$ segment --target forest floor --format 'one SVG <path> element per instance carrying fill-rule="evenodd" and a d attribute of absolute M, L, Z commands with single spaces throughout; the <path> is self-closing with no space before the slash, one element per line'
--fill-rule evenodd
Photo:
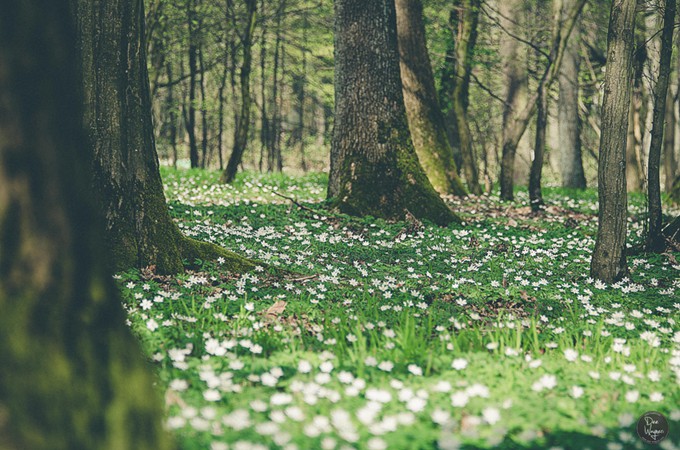
<path fill-rule="evenodd" d="M 544 189 L 548 210 L 538 217 L 529 213 L 527 192 L 519 192 L 515 203 L 500 203 L 495 196 L 449 201 L 467 223 L 444 229 L 415 221 L 391 223 L 371 218 L 358 219 L 330 212 L 324 206 L 326 176 L 317 173 L 295 178 L 278 175 L 242 174 L 233 186 L 218 185 L 218 173 L 163 170 L 171 212 L 186 235 L 220 244 L 264 263 L 253 272 L 241 275 L 224 272 L 218 263 L 199 263 L 194 270 L 175 277 L 158 276 L 145 269 L 118 275 L 131 325 L 158 372 L 167 407 L 167 426 L 174 430 L 183 449 L 465 449 L 646 449 L 635 428 L 639 417 L 647 411 L 661 411 L 670 422 L 670 434 L 660 448 L 680 448 L 680 253 L 629 255 L 630 277 L 610 287 L 589 278 L 589 263 L 596 230 L 596 193 Z M 644 207 L 641 197 L 632 198 L 629 242 L 634 246 L 641 242 Z"/>

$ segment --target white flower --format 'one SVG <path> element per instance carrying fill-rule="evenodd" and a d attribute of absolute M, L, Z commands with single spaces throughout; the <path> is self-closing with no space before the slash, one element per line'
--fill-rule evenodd
<path fill-rule="evenodd" d="M 571 396 L 576 399 L 580 398 L 583 394 L 584 393 L 584 389 L 582 387 L 578 386 L 572 386 L 571 391 Z"/>
<path fill-rule="evenodd" d="M 627 428 L 634 423 L 635 419 L 634 415 L 630 413 L 623 413 L 625 414 L 621 414 L 618 418 L 619 426 L 622 428 Z"/>
<path fill-rule="evenodd" d="M 466 389 L 466 392 L 469 397 L 473 397 L 477 396 L 483 398 L 489 398 L 489 391 L 487 387 L 478 383 L 476 383 Z"/>
<path fill-rule="evenodd" d="M 463 391 L 458 391 L 451 395 L 451 402 L 452 406 L 457 407 L 464 407 L 468 402 L 469 398 L 467 393 Z"/>
<path fill-rule="evenodd" d="M 387 445 L 384 440 L 383 440 L 379 438 L 375 437 L 370 439 L 367 442 L 367 448 L 370 450 L 383 450 L 387 449 Z"/>
<path fill-rule="evenodd" d="M 578 358 L 578 354 L 579 355 L 577 351 L 573 349 L 567 349 L 565 350 L 564 351 L 564 355 L 566 359 L 570 362 L 574 362 Z"/>
<path fill-rule="evenodd" d="M 354 377 L 350 372 L 344 371 L 340 371 L 337 376 L 338 380 L 339 381 L 344 384 L 350 384 L 354 381 Z"/>
<path fill-rule="evenodd" d="M 636 403 L 639 398 L 639 392 L 635 390 L 631 390 L 633 391 L 629 391 L 625 394 L 625 398 L 627 402 L 632 403 Z"/>
<path fill-rule="evenodd" d="M 159 326 L 157 322 L 153 319 L 151 319 L 147 321 L 146 325 L 149 330 L 153 332 L 153 331 L 157 330 Z"/>
<path fill-rule="evenodd" d="M 386 403 L 390 402 L 392 398 L 390 393 L 387 391 L 374 388 L 370 388 L 366 390 L 365 396 L 368 400 L 377 402 L 382 403 Z"/>
<path fill-rule="evenodd" d="M 542 376 L 539 380 L 532 385 L 532 390 L 539 392 L 545 389 L 549 390 L 554 388 L 557 384 L 556 376 L 547 374 Z"/>
<path fill-rule="evenodd" d="M 663 394 L 659 392 L 654 392 L 649 395 L 649 397 L 650 401 L 655 402 L 661 402 L 664 398 Z"/>
<path fill-rule="evenodd" d="M 492 407 L 488 407 L 482 411 L 482 416 L 485 421 L 489 424 L 492 425 L 499 421 L 500 419 L 500 413 L 498 409 Z"/>
<path fill-rule="evenodd" d="M 424 399 L 419 397 L 414 397 L 407 401 L 406 408 L 409 410 L 416 413 L 424 410 L 426 405 L 427 405 L 427 400 Z"/>
<path fill-rule="evenodd" d="M 390 372 L 393 369 L 394 365 L 392 362 L 388 361 L 383 361 L 378 365 L 378 369 L 382 370 L 386 372 Z"/>
<path fill-rule="evenodd" d="M 218 390 L 211 389 L 209 389 L 205 391 L 204 390 L 203 395 L 204 399 L 207 401 L 215 402 L 221 400 L 221 395 Z"/>
<path fill-rule="evenodd" d="M 418 366 L 414 364 L 410 364 L 407 368 L 410 373 L 416 376 L 422 376 L 423 374 L 423 369 Z"/>
<path fill-rule="evenodd" d="M 452 364 L 452 368 L 456 370 L 462 370 L 466 368 L 468 364 L 467 360 L 466 360 L 462 358 L 458 358 L 453 360 Z"/>
<path fill-rule="evenodd" d="M 450 413 L 447 411 L 437 408 L 432 412 L 431 417 L 433 422 L 439 425 L 443 425 L 449 422 L 451 417 Z"/>
<path fill-rule="evenodd" d="M 445 393 L 450 391 L 452 387 L 451 384 L 447 381 L 439 381 L 433 388 L 434 391 L 437 392 Z"/>
<path fill-rule="evenodd" d="M 332 362 L 330 361 L 324 361 L 319 367 L 320 371 L 325 373 L 329 373 L 333 370 L 334 366 Z"/>
<path fill-rule="evenodd" d="M 305 360 L 300 360 L 302 361 L 299 361 L 297 370 L 301 373 L 309 373 L 312 369 L 312 364 Z"/>
<path fill-rule="evenodd" d="M 169 388 L 172 390 L 180 392 L 184 391 L 188 389 L 188 381 L 179 379 L 175 379 L 170 382 Z"/>
<path fill-rule="evenodd" d="M 656 382 L 660 381 L 660 375 L 658 371 L 655 370 L 648 372 L 647 376 L 652 382 Z"/>

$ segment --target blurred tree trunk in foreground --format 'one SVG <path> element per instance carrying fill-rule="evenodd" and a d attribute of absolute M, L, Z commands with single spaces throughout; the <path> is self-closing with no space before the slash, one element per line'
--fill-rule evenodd
<path fill-rule="evenodd" d="M 452 148 L 447 135 L 443 116 L 438 101 L 426 42 L 422 0 L 396 0 L 398 42 L 400 57 L 400 68 L 404 99 L 411 137 L 420 163 L 433 186 L 439 193 L 463 196 L 467 194 L 458 175 Z"/>
<path fill-rule="evenodd" d="M 457 219 L 431 185 L 418 161 L 410 136 L 403 99 L 401 79 L 399 73 L 399 53 L 397 39 L 395 3 L 391 0 L 337 0 L 335 4 L 335 85 L 336 111 L 331 156 L 331 166 L 328 193 L 328 198 L 334 198 L 340 210 L 352 215 L 370 215 L 391 219 L 403 219 L 408 211 L 417 218 L 430 220 L 438 224 L 445 225 Z"/>
<path fill-rule="evenodd" d="M 626 154 L 627 128 L 632 87 L 635 16 L 636 0 L 621 0 L 612 3 L 608 33 L 607 60 L 602 111 L 602 130 L 598 174 L 599 214 L 597 239 L 591 263 L 591 274 L 594 278 L 610 283 L 619 280 L 627 274 L 626 251 L 627 199 L 626 184 Z"/>
<path fill-rule="evenodd" d="M 226 258 L 228 269 L 241 270 L 252 266 L 248 261 L 213 244 L 184 237 L 168 213 L 161 180 L 153 132 L 145 49 L 143 42 L 144 13 L 142 0 L 108 0 L 104 3 L 94 4 L 88 0 L 71 0 L 78 7 L 76 12 L 85 101 L 85 125 L 94 149 L 94 189 L 106 222 L 105 241 L 112 254 L 116 270 L 154 266 L 158 273 L 176 273 L 183 270 L 183 258 L 192 263 L 197 259 Z"/>
<path fill-rule="evenodd" d="M 127 449 L 161 450 L 175 448 L 161 426 L 162 412 L 150 372 L 133 337 L 128 330 L 102 243 L 100 225 L 90 194 L 91 151 L 82 129 L 81 100 L 69 2 L 48 0 L 30 0 L 5 4 L 0 20 L 0 193 L 0 369 L 0 448 L 16 450 Z"/>

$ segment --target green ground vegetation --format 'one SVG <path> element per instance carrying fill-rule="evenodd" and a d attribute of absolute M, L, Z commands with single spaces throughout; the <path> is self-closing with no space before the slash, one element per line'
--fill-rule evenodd
<path fill-rule="evenodd" d="M 171 278 L 145 270 L 118 274 L 130 323 L 158 372 L 167 407 L 167 422 L 185 449 L 482 449 L 645 449 L 635 430 L 636 421 L 645 411 L 660 411 L 667 416 L 672 431 L 663 448 L 680 447 L 680 254 L 635 254 L 635 246 L 642 242 L 644 206 L 640 197 L 631 198 L 629 278 L 608 287 L 588 277 L 596 227 L 596 191 L 572 192 L 545 187 L 546 212 L 532 216 L 525 191 L 519 192 L 514 203 L 499 203 L 494 196 L 447 200 L 465 222 L 444 228 L 421 222 L 388 222 L 371 218 L 357 219 L 330 211 L 324 203 L 326 175 L 310 174 L 295 178 L 279 175 L 241 174 L 233 185 L 218 185 L 219 172 L 163 170 L 171 213 L 186 236 L 223 246 L 262 264 L 245 275 L 226 271 L 219 262 L 191 261 L 197 269 Z"/>

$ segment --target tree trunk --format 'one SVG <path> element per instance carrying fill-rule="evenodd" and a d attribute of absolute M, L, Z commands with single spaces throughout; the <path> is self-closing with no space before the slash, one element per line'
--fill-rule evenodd
<path fill-rule="evenodd" d="M 169 62 L 166 67 L 168 80 L 167 106 L 168 110 L 169 132 L 169 139 L 172 150 L 172 163 L 174 168 L 177 168 L 178 153 L 177 144 L 177 125 L 178 117 L 174 96 L 174 85 L 172 77 L 172 66 Z"/>
<path fill-rule="evenodd" d="M 89 0 L 77 0 L 81 57 L 86 105 L 85 122 L 94 150 L 94 188 L 106 220 L 106 244 L 112 252 L 116 271 L 125 270 L 134 267 L 154 266 L 158 273 L 175 273 L 183 270 L 182 260 L 210 259 L 222 256 L 229 260 L 232 269 L 244 269 L 250 265 L 247 261 L 212 244 L 196 241 L 183 237 L 167 211 L 153 134 L 146 57 L 142 43 L 143 29 L 143 0 L 110 0 L 95 7 Z"/>
<path fill-rule="evenodd" d="M 561 154 L 561 164 L 562 186 L 566 188 L 585 189 L 586 183 L 582 160 L 580 135 L 581 125 L 579 114 L 579 79 L 580 57 L 579 49 L 580 43 L 580 32 L 578 24 L 572 33 L 566 48 L 558 79 L 559 87 L 558 117 L 559 139 Z M 564 12 L 574 4 L 575 0 L 564 0 Z"/>
<path fill-rule="evenodd" d="M 536 132 L 534 150 L 534 157 L 531 168 L 529 182 L 530 205 L 533 212 L 539 212 L 544 206 L 544 202 L 542 197 L 541 182 L 542 172 L 546 143 L 546 134 L 548 110 L 548 96 L 543 87 L 539 87 L 539 96 L 537 104 Z"/>
<path fill-rule="evenodd" d="M 478 167 L 472 145 L 472 138 L 467 115 L 469 102 L 469 86 L 472 67 L 472 54 L 476 45 L 479 10 L 481 6 L 481 0 L 462 0 L 459 11 L 459 18 L 460 24 L 458 36 L 456 40 L 456 81 L 453 93 L 453 107 L 458 133 L 463 170 L 470 193 L 481 195 L 482 191 L 478 178 Z"/>
<path fill-rule="evenodd" d="M 668 193 L 671 189 L 677 169 L 677 162 L 675 156 L 675 130 L 676 126 L 675 105 L 675 97 L 673 94 L 672 89 L 669 88 L 666 103 L 666 125 L 664 135 L 664 162 L 665 192 Z M 680 92 L 680 84 L 678 87 L 678 92 Z M 678 71 L 680 71 L 680 65 L 678 65 Z"/>
<path fill-rule="evenodd" d="M 0 447 L 7 450 L 100 449 L 171 449 L 176 448 L 161 426 L 162 411 L 149 368 L 127 326 L 101 240 L 101 224 L 90 195 L 91 152 L 82 128 L 82 105 L 71 17 L 67 2 L 25 0 L 4 5 L 0 20 L 0 177 L 0 362 Z"/>
<path fill-rule="evenodd" d="M 247 145 L 250 120 L 250 113 L 252 100 L 250 92 L 250 78 L 252 58 L 252 40 L 256 19 L 257 5 L 256 0 L 245 0 L 247 8 L 247 21 L 243 36 L 242 44 L 243 48 L 243 60 L 240 75 L 241 101 L 241 107 L 236 126 L 235 136 L 233 149 L 226 168 L 221 177 L 222 182 L 229 183 L 233 182 L 237 172 Z"/>
<path fill-rule="evenodd" d="M 619 280 L 627 274 L 626 251 L 627 204 L 625 158 L 628 116 L 632 86 L 635 15 L 636 0 L 619 0 L 612 3 L 608 33 L 607 66 L 604 83 L 604 95 L 602 109 L 602 130 L 598 173 L 599 217 L 597 237 L 591 264 L 591 274 L 594 278 L 610 283 Z"/>
<path fill-rule="evenodd" d="M 207 102 L 205 84 L 205 78 L 206 74 L 202 46 L 200 46 L 198 50 L 198 56 L 200 72 L 200 78 L 201 108 L 201 130 L 202 134 L 201 147 L 201 161 L 200 165 L 203 169 L 207 167 L 209 163 L 208 150 L 208 131 L 207 108 Z"/>
<path fill-rule="evenodd" d="M 516 99 L 516 94 L 510 95 L 518 89 L 519 79 L 511 61 L 507 60 L 506 73 L 509 84 L 507 90 L 506 103 L 503 118 L 502 156 L 500 184 L 501 190 L 500 196 L 502 200 L 512 200 L 514 196 L 514 164 L 516 151 L 520 141 L 537 106 L 540 90 L 545 89 L 546 93 L 559 72 L 562 60 L 569 38 L 586 0 L 577 0 L 567 13 L 566 18 L 556 13 L 552 39 L 552 45 L 549 55 L 547 64 L 539 80 L 537 89 L 521 111 L 515 111 L 512 106 Z M 562 11 L 561 7 L 556 11 Z"/>
<path fill-rule="evenodd" d="M 442 194 L 467 195 L 458 174 L 453 157 L 453 152 L 446 133 L 446 128 L 438 101 L 426 43 L 421 0 L 396 0 L 398 42 L 400 57 L 400 69 L 403 88 L 403 95 L 411 137 L 421 166 L 435 189 Z"/>
<path fill-rule="evenodd" d="M 190 152 L 190 160 L 191 168 L 199 168 L 199 155 L 196 136 L 196 80 L 198 72 L 197 61 L 197 55 L 198 49 L 196 41 L 196 32 L 194 23 L 195 19 L 195 0 L 189 0 L 187 3 L 187 13 L 189 36 L 189 96 L 188 115 L 185 122 L 189 140 Z"/>
<path fill-rule="evenodd" d="M 219 164 L 219 169 L 220 171 L 224 170 L 223 158 L 224 136 L 224 116 L 225 98 L 224 93 L 226 86 L 228 71 L 227 61 L 226 60 L 227 56 L 225 51 L 224 59 L 225 58 L 218 91 L 218 101 L 219 105 L 218 110 L 218 136 L 217 143 L 218 147 L 217 149 Z"/>
<path fill-rule="evenodd" d="M 336 111 L 331 156 L 331 165 L 328 195 L 344 213 L 356 215 L 370 215 L 390 219 L 403 219 L 406 213 L 443 225 L 458 220 L 432 187 L 419 163 L 410 137 L 399 73 L 399 54 L 396 29 L 396 15 L 394 2 L 390 0 L 336 0 L 335 5 L 335 87 Z"/>
<path fill-rule="evenodd" d="M 649 213 L 648 232 L 646 242 L 646 250 L 658 252 L 665 250 L 665 243 L 662 234 L 662 209 L 660 192 L 660 168 L 661 152 L 664 142 L 664 132 L 667 94 L 671 68 L 672 45 L 676 6 L 676 0 L 665 0 L 664 16 L 659 65 L 659 74 L 655 87 L 653 116 L 650 147 L 649 152 L 647 184 L 648 188 L 648 203 Z"/>
<path fill-rule="evenodd" d="M 524 0 L 503 0 L 500 2 L 501 24 L 505 30 L 501 39 L 500 52 L 503 68 L 503 85 L 505 89 L 502 123 L 502 154 L 500 183 L 501 191 L 500 195 L 502 200 L 512 200 L 514 196 L 515 158 L 519 140 L 512 139 L 511 135 L 517 126 L 515 116 L 526 107 L 526 100 L 528 88 L 528 77 L 526 63 L 526 57 L 519 55 L 524 49 L 522 43 L 509 33 L 518 36 L 521 32 L 522 24 L 521 17 Z"/>

